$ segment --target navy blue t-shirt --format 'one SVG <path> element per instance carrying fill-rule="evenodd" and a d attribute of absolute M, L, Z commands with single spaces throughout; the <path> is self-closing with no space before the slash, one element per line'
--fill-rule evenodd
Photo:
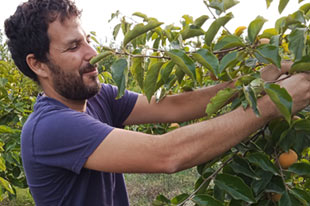
<path fill-rule="evenodd" d="M 75 111 L 56 100 L 45 96 L 38 96 L 37 101 L 34 107 L 34 111 L 29 117 L 23 128 L 21 138 L 21 147 L 23 164 L 28 184 L 34 199 L 37 206 L 124 206 L 129 205 L 124 179 L 122 174 L 102 172 L 84 168 L 83 166 L 88 158 L 111 131 L 114 127 L 121 128 L 124 122 L 127 118 L 134 107 L 137 97 L 136 93 L 126 91 L 125 95 L 116 101 L 117 92 L 117 88 L 111 85 L 103 84 L 100 92 L 95 96 L 88 100 L 87 105 L 87 109 L 85 113 Z"/>

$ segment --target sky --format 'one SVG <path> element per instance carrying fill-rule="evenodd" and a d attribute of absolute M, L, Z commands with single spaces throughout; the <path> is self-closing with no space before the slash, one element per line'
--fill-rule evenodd
<path fill-rule="evenodd" d="M 83 26 L 86 32 L 95 31 L 97 34 L 97 38 L 102 42 L 109 42 L 112 38 L 112 32 L 114 27 L 118 22 L 114 21 L 108 23 L 112 13 L 115 13 L 118 9 L 123 15 L 130 16 L 135 12 L 140 12 L 145 14 L 149 17 L 154 17 L 166 24 L 164 25 L 174 24 L 179 25 L 183 15 L 187 14 L 191 16 L 195 19 L 203 15 L 207 15 L 211 18 L 203 25 L 206 27 L 212 23 L 212 16 L 203 2 L 203 0 L 158 0 L 154 1 L 140 0 L 114 0 L 110 1 L 100 0 L 75 0 L 78 7 L 83 10 L 82 17 Z M 239 26 L 248 26 L 250 22 L 254 20 L 259 14 L 268 20 L 264 25 L 263 29 L 273 27 L 276 20 L 282 16 L 286 16 L 297 10 L 302 5 L 310 2 L 306 0 L 299 4 L 297 0 L 290 0 L 287 6 L 280 16 L 277 8 L 280 0 L 273 0 L 270 7 L 267 9 L 265 0 L 240 0 L 239 4 L 228 10 L 234 14 L 234 18 L 227 23 L 226 27 L 232 32 Z M 10 0 L 2 4 L 0 8 L 0 28 L 3 32 L 3 23 L 5 19 L 15 12 L 17 5 L 26 0 Z"/>

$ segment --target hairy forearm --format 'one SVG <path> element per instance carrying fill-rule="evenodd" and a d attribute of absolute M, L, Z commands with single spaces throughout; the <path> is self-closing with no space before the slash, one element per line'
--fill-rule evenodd
<path fill-rule="evenodd" d="M 185 92 L 181 94 L 177 95 L 169 96 L 167 99 L 169 105 L 171 105 L 169 112 L 171 113 L 171 117 L 173 117 L 173 119 L 169 121 L 179 122 L 191 120 L 200 118 L 206 115 L 205 110 L 208 103 L 210 102 L 211 98 L 215 96 L 217 92 L 225 88 L 234 86 L 234 82 L 230 81 L 232 82 L 227 82 L 203 88 L 198 89 L 192 92 Z"/>
<path fill-rule="evenodd" d="M 212 159 L 228 150 L 246 138 L 254 132 L 263 126 L 275 116 L 275 110 L 274 106 L 268 107 L 267 98 L 263 98 L 259 100 L 259 105 L 263 108 L 261 111 L 261 117 L 257 118 L 251 109 L 245 110 L 241 107 L 231 112 L 213 119 L 199 123 L 183 127 L 175 130 L 162 136 L 164 145 L 170 145 L 168 144 L 173 138 L 173 146 L 170 151 L 171 157 L 171 161 L 174 166 L 173 172 L 192 167 Z"/>
<path fill-rule="evenodd" d="M 145 96 L 140 95 L 136 104 L 132 112 L 127 120 L 126 119 L 125 125 L 132 124 L 155 123 L 180 122 L 187 121 L 200 118 L 204 116 L 205 114 L 206 105 L 210 102 L 210 99 L 216 95 L 218 91 L 225 88 L 234 86 L 234 81 L 227 82 L 216 85 L 203 88 L 192 91 L 174 95 L 168 95 L 162 100 L 157 104 L 154 97 L 149 104 Z"/>

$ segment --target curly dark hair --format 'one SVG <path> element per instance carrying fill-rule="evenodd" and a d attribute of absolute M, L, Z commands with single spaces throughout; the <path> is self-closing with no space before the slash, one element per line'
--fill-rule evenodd
<path fill-rule="evenodd" d="M 38 83 L 37 75 L 31 70 L 26 61 L 26 56 L 29 54 L 33 54 L 37 60 L 44 63 L 48 62 L 47 54 L 49 53 L 49 49 L 50 41 L 47 32 L 49 24 L 53 22 L 59 17 L 62 23 L 67 18 L 74 16 L 79 18 L 81 14 L 81 10 L 78 10 L 74 2 L 70 0 L 30 0 L 27 2 L 20 4 L 14 14 L 5 20 L 5 32 L 8 39 L 7 43 L 13 59 L 16 65 L 22 73 L 29 77 Z"/>

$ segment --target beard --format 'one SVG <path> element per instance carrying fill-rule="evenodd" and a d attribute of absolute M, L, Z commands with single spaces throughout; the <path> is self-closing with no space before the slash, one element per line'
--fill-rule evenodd
<path fill-rule="evenodd" d="M 47 64 L 52 74 L 53 78 L 53 84 L 55 91 L 59 93 L 62 96 L 68 99 L 75 100 L 85 100 L 90 98 L 94 96 L 100 91 L 101 85 L 98 80 L 97 76 L 89 76 L 90 80 L 95 84 L 89 85 L 85 85 L 84 81 L 83 80 L 83 74 L 94 70 L 95 69 L 91 64 L 87 64 L 86 66 L 80 68 L 79 71 L 79 76 L 75 73 L 71 72 L 64 72 L 64 70 L 59 66 L 49 61 Z"/>

